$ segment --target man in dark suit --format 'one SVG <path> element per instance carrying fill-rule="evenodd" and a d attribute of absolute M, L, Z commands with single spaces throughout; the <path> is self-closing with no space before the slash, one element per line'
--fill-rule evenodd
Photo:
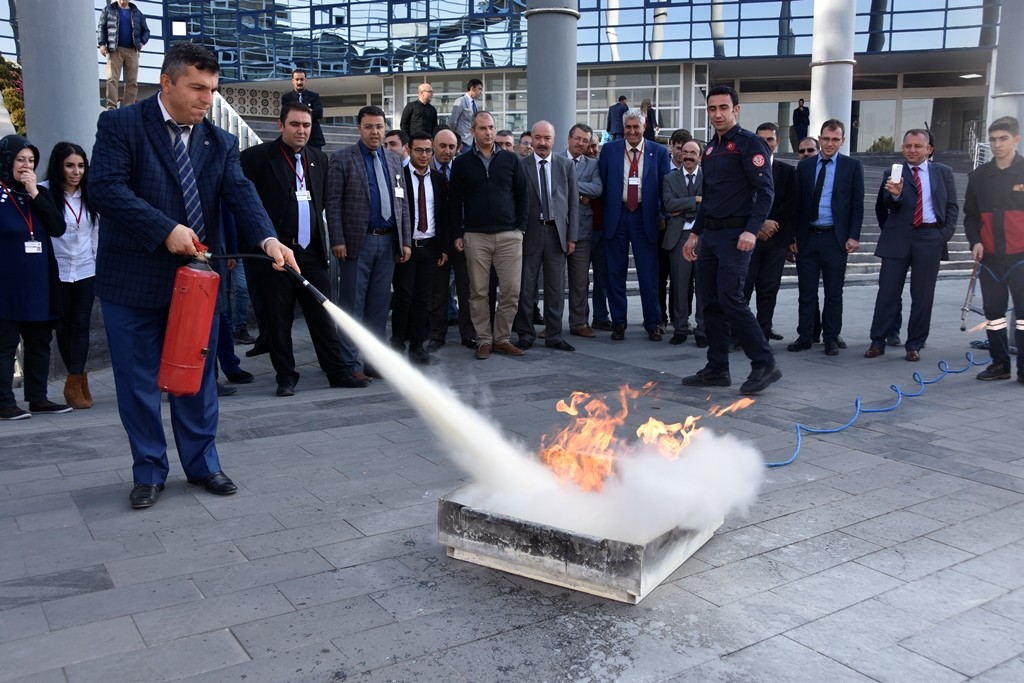
<path fill-rule="evenodd" d="M 322 102 L 319 94 L 306 88 L 307 75 L 302 69 L 297 69 L 292 72 L 293 91 L 286 93 L 282 96 L 282 107 L 292 102 L 298 102 L 305 105 L 310 109 L 312 116 L 312 128 L 309 140 L 308 146 L 319 150 L 326 144 L 320 122 L 324 114 Z"/>
<path fill-rule="evenodd" d="M 406 187 L 409 191 L 408 201 L 412 231 L 412 256 L 407 262 L 398 264 L 395 269 L 392 320 L 392 346 L 402 350 L 409 341 L 408 357 L 413 364 L 430 365 L 434 360 L 423 346 L 429 335 L 428 307 L 434 288 L 434 281 L 439 269 L 447 263 L 451 240 L 445 209 L 447 201 L 447 182 L 445 176 L 432 166 L 432 138 L 427 132 L 419 131 L 413 133 L 410 143 L 411 160 L 404 170 Z"/>
<path fill-rule="evenodd" d="M 692 277 L 693 264 L 683 257 L 682 247 L 692 229 L 703 192 L 703 175 L 700 171 L 699 162 L 702 153 L 700 144 L 692 139 L 680 145 L 681 167 L 665 176 L 662 192 L 663 207 L 667 216 L 666 227 L 662 240 L 662 249 L 668 252 L 673 311 L 674 332 L 669 344 L 678 345 L 686 341 L 689 331 L 689 298 L 688 290 Z M 703 317 L 699 310 L 698 331 L 702 331 L 700 323 Z M 698 308 L 700 304 L 700 297 L 698 292 Z"/>
<path fill-rule="evenodd" d="M 95 186 L 104 188 L 92 200 L 102 217 L 96 272 L 96 293 L 102 303 L 121 419 L 127 433 L 133 456 L 134 487 L 128 499 L 134 509 L 155 505 L 169 472 L 157 378 L 176 269 L 197 253 L 196 241 L 207 244 L 214 253 L 224 253 L 224 237 L 219 226 L 221 201 L 230 209 L 245 243 L 261 247 L 280 268 L 285 262 L 297 268 L 292 252 L 279 241 L 252 185 L 244 176 L 238 162 L 238 139 L 205 120 L 218 85 L 219 67 L 215 55 L 205 48 L 181 41 L 168 48 L 163 61 L 158 94 L 133 106 L 100 114 L 91 173 Z M 217 495 L 233 494 L 238 487 L 222 472 L 215 441 L 219 411 L 214 372 L 215 354 L 207 356 L 200 392 L 192 396 L 170 396 L 171 422 L 175 443 L 187 480 Z M 209 348 L 216 349 L 218 325 L 212 327 Z"/>
<path fill-rule="evenodd" d="M 864 211 L 864 191 L 863 168 L 860 161 L 838 153 L 845 140 L 844 123 L 831 119 L 822 124 L 819 140 L 821 149 L 818 155 L 804 159 L 797 167 L 797 183 L 800 208 L 792 250 L 796 255 L 799 297 L 798 338 L 786 348 L 794 353 L 811 348 L 819 280 L 823 281 L 824 303 L 822 314 L 822 337 L 827 355 L 838 356 L 843 307 L 843 288 L 848 255 L 858 250 Z"/>
<path fill-rule="evenodd" d="M 603 146 L 599 160 L 599 171 L 603 185 L 603 214 L 609 281 L 608 297 L 612 320 L 612 340 L 624 339 L 627 320 L 626 281 L 630 244 L 633 252 L 642 303 L 644 326 L 651 341 L 660 341 L 661 311 L 657 294 L 659 233 L 662 213 L 661 192 L 664 177 L 670 170 L 670 157 L 666 147 L 643 138 L 645 118 L 641 109 L 630 109 L 624 116 L 624 140 L 615 140 Z"/>
<path fill-rule="evenodd" d="M 411 255 L 411 239 L 407 193 L 401 159 L 384 148 L 383 141 L 386 130 L 385 115 L 381 108 L 371 105 L 360 109 L 357 115 L 360 141 L 331 155 L 329 166 L 326 209 L 328 225 L 342 227 L 332 231 L 332 254 L 339 259 L 340 287 L 339 305 L 380 339 L 384 340 L 395 264 L 407 262 Z M 345 334 L 341 334 L 343 359 L 354 377 L 361 379 L 380 376 L 375 369 L 367 366 L 359 359 L 357 350 Z"/>
<path fill-rule="evenodd" d="M 940 261 L 948 258 L 947 243 L 954 233 L 959 212 L 952 170 L 947 166 L 929 161 L 933 149 L 929 132 L 922 129 L 911 129 L 904 134 L 902 150 L 906 162 L 900 178 L 885 178 L 878 194 L 876 211 L 885 218 L 880 223 L 881 231 L 875 253 L 882 261 L 870 334 L 872 342 L 864 357 L 874 358 L 884 354 L 888 334 L 898 313 L 908 269 L 911 270 L 911 308 L 905 348 L 907 361 L 920 361 L 920 351 L 927 339 Z"/>
<path fill-rule="evenodd" d="M 330 292 L 329 267 L 330 245 L 322 214 L 326 192 L 328 161 L 325 154 L 306 145 L 311 131 L 312 119 L 308 108 L 296 101 L 283 107 L 278 123 L 280 138 L 245 150 L 240 156 L 243 171 L 254 184 L 281 240 L 291 247 L 306 279 L 321 292 Z M 261 303 L 259 321 L 276 374 L 278 396 L 292 396 L 300 374 L 295 369 L 291 332 L 296 301 L 301 307 L 319 363 L 332 387 L 366 387 L 368 382 L 353 378 L 341 360 L 337 329 L 335 323 L 302 283 L 288 274 L 274 270 L 266 261 L 253 260 L 248 264 L 250 286 L 254 288 Z"/>
<path fill-rule="evenodd" d="M 618 140 L 624 137 L 624 127 L 623 116 L 629 110 L 627 97 L 621 95 L 616 103 L 609 108 L 606 129 L 612 140 Z"/>
<path fill-rule="evenodd" d="M 798 144 L 807 137 L 810 121 L 809 108 L 805 106 L 805 102 L 803 98 L 798 99 L 798 107 L 794 109 L 792 115 L 793 131 L 791 135 L 792 139 Z"/>
<path fill-rule="evenodd" d="M 578 216 L 579 196 L 576 173 L 572 162 L 562 155 L 552 154 L 555 136 L 554 126 L 546 121 L 538 121 L 531 129 L 534 153 L 520 161 L 530 187 L 527 227 L 523 237 L 522 283 L 536 283 L 539 275 L 543 273 L 545 347 L 565 351 L 576 350 L 563 339 L 562 321 L 564 306 L 563 284 L 566 270 L 566 256 L 573 254 L 578 238 Z M 533 315 L 536 302 L 536 287 L 521 287 L 514 324 L 518 337 L 517 347 L 525 350 L 530 348 L 537 337 L 533 323 Z"/>
<path fill-rule="evenodd" d="M 577 123 L 570 130 L 566 155 L 575 165 L 579 197 L 578 214 L 578 235 L 573 252 L 567 256 L 568 306 L 568 318 L 570 334 L 593 339 L 597 335 L 588 323 L 588 296 L 592 241 L 595 217 L 593 206 L 602 193 L 602 186 L 596 160 L 588 157 L 586 153 L 593 136 L 593 130 L 586 124 Z"/>
<path fill-rule="evenodd" d="M 777 125 L 771 122 L 764 122 L 758 128 L 755 133 L 765 141 L 772 156 L 771 166 L 775 193 L 771 209 L 767 219 L 757 234 L 757 242 L 752 253 L 744 291 L 746 299 L 749 303 L 756 288 L 756 318 L 766 338 L 772 340 L 784 339 L 773 328 L 773 318 L 788 250 L 792 243 L 798 207 L 795 167 L 787 163 L 774 159 L 774 154 L 779 144 Z"/>
<path fill-rule="evenodd" d="M 400 121 L 400 127 L 410 139 L 415 132 L 423 132 L 431 137 L 438 125 L 438 115 L 436 109 L 431 103 L 434 92 L 430 83 L 423 83 L 418 86 L 417 99 L 407 104 L 403 111 Z"/>

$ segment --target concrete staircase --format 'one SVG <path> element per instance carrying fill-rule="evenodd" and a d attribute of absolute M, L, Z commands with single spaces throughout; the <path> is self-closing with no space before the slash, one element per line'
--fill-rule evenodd
<path fill-rule="evenodd" d="M 323 151 L 329 155 L 339 149 L 355 143 L 359 138 L 357 128 L 350 126 L 322 125 L 322 129 L 326 142 Z M 261 137 L 264 142 L 275 139 L 279 134 L 277 126 L 277 119 L 263 119 L 251 117 L 245 120 L 257 134 Z"/>

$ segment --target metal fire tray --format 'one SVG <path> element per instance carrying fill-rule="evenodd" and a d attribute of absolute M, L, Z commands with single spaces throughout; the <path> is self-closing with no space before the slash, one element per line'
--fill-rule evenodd
<path fill-rule="evenodd" d="M 631 604 L 637 604 L 672 573 L 712 536 L 723 520 L 702 530 L 673 529 L 644 544 L 600 538 L 470 507 L 457 500 L 460 488 L 438 500 L 438 541 L 447 547 L 447 554 L 451 557 L 560 586 Z"/>

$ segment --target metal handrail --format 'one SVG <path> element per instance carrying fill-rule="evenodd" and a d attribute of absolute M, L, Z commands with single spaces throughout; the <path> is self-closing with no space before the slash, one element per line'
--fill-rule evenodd
<path fill-rule="evenodd" d="M 974 152 L 974 169 L 987 162 L 991 159 L 991 149 L 989 143 L 977 143 Z"/>
<path fill-rule="evenodd" d="M 215 125 L 238 137 L 240 151 L 248 148 L 262 143 L 262 139 L 256 134 L 240 115 L 219 92 L 215 94 L 214 101 L 207 118 Z"/>

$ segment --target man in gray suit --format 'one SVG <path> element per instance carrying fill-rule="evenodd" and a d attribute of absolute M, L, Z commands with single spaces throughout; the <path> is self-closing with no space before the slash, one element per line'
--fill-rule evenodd
<path fill-rule="evenodd" d="M 458 137 L 466 148 L 470 147 L 473 143 L 472 129 L 473 125 L 473 118 L 478 111 L 478 107 L 475 101 L 483 94 L 483 81 L 474 78 L 469 80 L 467 84 L 467 92 L 456 100 L 448 120 L 448 124 Z"/>
<path fill-rule="evenodd" d="M 579 198 L 575 168 L 566 156 L 552 154 L 555 133 L 553 125 L 545 120 L 533 125 L 532 135 L 534 153 L 520 160 L 530 188 L 526 230 L 523 238 L 522 283 L 534 283 L 543 267 L 545 347 L 566 351 L 576 350 L 562 338 L 563 292 L 567 255 L 572 255 L 578 239 L 578 214 Z M 514 325 L 518 338 L 517 346 L 521 349 L 529 349 L 537 337 L 532 321 L 536 295 L 533 286 L 521 288 Z"/>
<path fill-rule="evenodd" d="M 569 323 L 570 334 L 593 339 L 597 335 L 588 324 L 587 307 L 591 250 L 594 216 L 592 201 L 601 195 L 603 188 L 596 161 L 585 155 L 594 133 L 587 124 L 578 123 L 570 130 L 566 155 L 575 165 L 579 198 L 578 216 L 579 220 L 578 238 L 573 252 L 567 256 Z"/>
<path fill-rule="evenodd" d="M 339 259 L 340 288 L 339 305 L 380 339 L 384 339 L 395 263 L 405 263 L 411 257 L 411 227 L 402 164 L 399 156 L 385 149 L 383 142 L 386 128 L 384 111 L 373 105 L 361 108 L 357 115 L 360 141 L 334 153 L 329 162 L 326 208 L 327 222 L 331 228 L 332 254 Z M 361 362 L 351 341 L 342 335 L 342 357 L 353 377 L 364 380 L 380 376 L 375 370 Z"/>
<path fill-rule="evenodd" d="M 681 145 L 681 168 L 666 175 L 663 181 L 662 194 L 664 211 L 667 216 L 666 228 L 662 240 L 662 249 L 669 252 L 669 268 L 672 291 L 672 316 L 675 328 L 670 343 L 676 346 L 685 342 L 690 330 L 689 323 L 689 298 L 688 291 L 693 263 L 683 258 L 682 247 L 692 228 L 701 199 L 703 180 L 699 167 L 701 148 L 697 141 L 691 140 Z"/>

